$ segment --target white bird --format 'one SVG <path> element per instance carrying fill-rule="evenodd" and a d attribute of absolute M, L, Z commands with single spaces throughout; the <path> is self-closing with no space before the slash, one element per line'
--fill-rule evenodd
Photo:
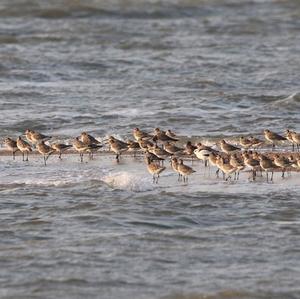
<path fill-rule="evenodd" d="M 205 149 L 198 148 L 194 150 L 194 153 L 198 159 L 204 161 L 205 165 L 206 168 L 208 165 L 208 161 L 207 163 L 209 156 L 212 152 L 206 149 Z"/>

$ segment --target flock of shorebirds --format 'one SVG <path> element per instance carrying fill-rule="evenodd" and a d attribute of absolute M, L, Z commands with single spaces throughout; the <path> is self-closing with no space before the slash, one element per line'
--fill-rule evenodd
<path fill-rule="evenodd" d="M 192 167 L 185 164 L 183 160 L 188 158 L 192 160 L 196 158 L 204 162 L 205 167 L 216 166 L 216 177 L 221 171 L 224 180 L 231 180 L 234 174 L 234 180 L 239 180 L 239 175 L 242 170 L 248 169 L 251 175 L 250 179 L 255 180 L 257 176 L 266 173 L 267 181 L 273 181 L 273 173 L 278 171 L 282 172 L 282 178 L 287 173 L 300 170 L 300 134 L 294 131 L 288 130 L 282 135 L 276 133 L 269 130 L 263 130 L 265 141 L 254 137 L 239 137 L 239 145 L 228 143 L 223 139 L 214 146 L 211 147 L 199 142 L 195 144 L 188 140 L 183 146 L 175 145 L 181 139 L 170 130 L 164 131 L 157 127 L 152 134 L 135 128 L 132 133 L 135 141 L 129 140 L 125 142 L 112 136 L 101 142 L 86 132 L 82 133 L 72 141 L 72 144 L 58 143 L 50 143 L 52 138 L 36 131 L 28 129 L 25 132 L 26 141 L 20 136 L 15 140 L 8 137 L 4 140 L 5 147 L 12 152 L 13 160 L 18 151 L 20 151 L 24 161 L 28 161 L 28 154 L 34 150 L 34 149 L 43 156 L 44 164 L 46 166 L 48 158 L 55 152 L 61 160 L 64 152 L 72 149 L 79 153 L 81 162 L 83 162 L 84 154 L 88 154 L 90 159 L 93 159 L 93 154 L 105 145 L 109 145 L 109 149 L 116 154 L 116 160 L 118 163 L 123 152 L 143 153 L 148 171 L 153 176 L 153 183 L 158 183 L 159 176 L 166 168 L 163 161 L 168 158 L 172 168 L 178 175 L 178 181 L 187 182 L 189 175 L 196 172 Z M 283 142 L 289 142 L 292 147 L 292 151 L 274 151 L 275 147 Z M 272 144 L 272 151 L 258 151 L 266 144 Z"/>

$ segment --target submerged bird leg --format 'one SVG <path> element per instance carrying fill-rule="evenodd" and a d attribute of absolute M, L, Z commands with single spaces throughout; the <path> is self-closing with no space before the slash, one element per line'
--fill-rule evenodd
<path fill-rule="evenodd" d="M 59 153 L 59 159 L 62 160 L 61 156 L 62 154 L 61 150 Z"/>
<path fill-rule="evenodd" d="M 216 171 L 216 177 L 219 178 L 219 173 L 220 169 L 218 168 Z"/>
<path fill-rule="evenodd" d="M 27 153 L 26 161 L 29 161 L 28 156 L 28 150 Z"/>
<path fill-rule="evenodd" d="M 273 183 L 273 175 L 274 171 L 272 171 L 271 174 L 271 180 Z"/>

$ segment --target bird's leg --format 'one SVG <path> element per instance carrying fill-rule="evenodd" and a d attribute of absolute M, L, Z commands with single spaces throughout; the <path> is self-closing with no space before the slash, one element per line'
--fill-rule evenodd
<path fill-rule="evenodd" d="M 253 181 L 255 181 L 256 175 L 254 168 L 252 171 L 252 175 Z"/>
<path fill-rule="evenodd" d="M 273 175 L 274 171 L 272 171 L 271 174 L 271 180 L 273 183 Z"/>

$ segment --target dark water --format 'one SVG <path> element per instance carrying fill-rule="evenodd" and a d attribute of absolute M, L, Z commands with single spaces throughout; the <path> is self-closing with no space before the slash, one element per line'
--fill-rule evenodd
<path fill-rule="evenodd" d="M 266 127 L 281 132 L 287 128 L 300 131 L 300 91 L 299 87 L 300 53 L 300 1 L 188 1 L 7 1 L 0 2 L 0 137 L 21 135 L 27 127 L 61 138 L 71 138 L 85 129 L 99 138 L 112 133 L 127 139 L 135 126 L 149 130 L 155 127 L 171 128 L 179 134 L 201 136 L 230 136 L 253 133 L 258 134 Z M 196 174 L 187 186 L 177 184 L 177 177 L 168 168 L 158 186 L 154 186 L 143 164 L 130 158 L 124 159 L 121 165 L 115 165 L 112 158 L 103 158 L 81 165 L 73 155 L 60 162 L 51 157 L 47 168 L 41 167 L 41 157 L 33 157 L 29 163 L 21 163 L 20 157 L 14 162 L 6 157 L 0 157 L 0 298 L 198 298 L 300 298 L 299 176 L 295 175 L 283 181 L 278 174 L 273 185 L 261 180 L 254 184 L 249 183 L 245 174 L 238 183 L 227 183 L 203 173 L 203 165 L 195 164 Z"/>

